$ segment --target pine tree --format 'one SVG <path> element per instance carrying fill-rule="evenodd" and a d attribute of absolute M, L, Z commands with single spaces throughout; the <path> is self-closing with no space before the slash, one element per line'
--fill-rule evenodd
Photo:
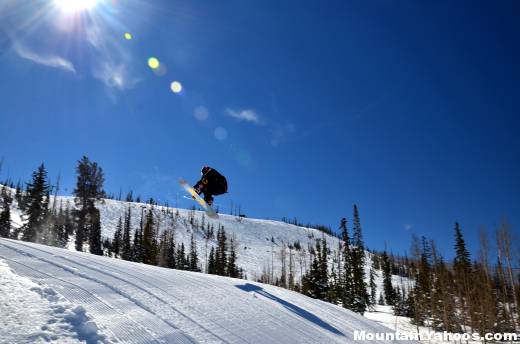
<path fill-rule="evenodd" d="M 68 241 L 68 236 L 66 224 L 66 215 L 63 209 L 63 205 L 60 201 L 60 206 L 58 212 L 55 216 L 53 223 L 53 232 L 56 239 L 56 246 L 61 247 L 65 247 Z"/>
<path fill-rule="evenodd" d="M 454 261 L 454 270 L 462 270 L 466 272 L 470 271 L 470 265 L 471 267 L 470 259 L 470 255 L 466 248 L 465 242 L 463 238 L 459 223 L 457 221 L 455 224 L 455 247 L 456 255 Z"/>
<path fill-rule="evenodd" d="M 94 208 L 91 212 L 89 218 L 89 226 L 90 224 L 89 233 L 89 249 L 90 253 L 98 255 L 103 255 L 101 235 L 101 224 L 100 213 L 98 209 Z"/>
<path fill-rule="evenodd" d="M 215 250 L 213 246 L 212 245 L 210 252 L 208 260 L 208 269 L 207 273 L 210 274 L 217 274 L 216 263 L 215 254 Z"/>
<path fill-rule="evenodd" d="M 364 270 L 365 264 L 365 253 L 359 214 L 357 206 L 354 204 L 353 243 L 353 248 L 351 252 L 352 258 L 351 258 L 353 278 L 353 285 L 354 297 L 352 310 L 362 314 L 366 311 L 367 305 L 369 302 L 369 297 L 366 289 L 365 274 Z"/>
<path fill-rule="evenodd" d="M 455 224 L 455 252 L 456 254 L 453 263 L 454 277 L 454 281 L 457 288 L 456 290 L 459 313 L 461 319 L 457 322 L 460 326 L 468 324 L 470 320 L 469 313 L 470 315 L 468 300 L 470 293 L 470 286 L 469 284 L 471 272 L 471 268 L 470 255 L 466 248 L 465 242 L 458 221 Z"/>
<path fill-rule="evenodd" d="M 212 240 L 214 238 L 214 234 L 213 225 L 210 226 L 209 222 L 207 225 L 207 229 L 204 231 L 205 251 L 204 253 L 205 257 L 205 271 L 207 274 L 209 270 L 208 263 L 208 247 L 210 240 Z"/>
<path fill-rule="evenodd" d="M 198 266 L 198 261 L 197 248 L 195 238 L 193 233 L 192 232 L 190 243 L 189 264 L 189 270 L 198 272 L 200 270 Z"/>
<path fill-rule="evenodd" d="M 146 221 L 144 225 L 142 243 L 143 241 L 143 263 L 152 265 L 156 265 L 157 251 L 158 253 L 157 246 L 157 241 L 155 233 L 155 229 L 154 218 L 152 210 L 149 210 L 146 216 Z"/>
<path fill-rule="evenodd" d="M 230 250 L 226 269 L 227 273 L 227 276 L 235 278 L 239 278 L 239 270 L 236 264 L 237 257 L 236 256 L 236 251 L 235 242 L 232 237 L 230 240 L 230 246 L 229 244 Z"/>
<path fill-rule="evenodd" d="M 384 292 L 385 300 L 386 304 L 391 306 L 395 304 L 396 298 L 395 292 L 392 283 L 391 264 L 388 256 L 385 250 L 383 253 L 382 260 L 383 283 Z"/>
<path fill-rule="evenodd" d="M 137 262 L 143 262 L 144 256 L 143 241 L 143 237 L 141 228 L 136 228 L 134 232 L 134 238 L 132 248 L 132 261 Z"/>
<path fill-rule="evenodd" d="M 98 242 L 97 233 L 94 233 L 94 237 L 90 238 L 90 228 L 96 228 L 97 224 L 91 221 L 96 221 L 97 217 L 95 209 L 95 202 L 106 196 L 103 190 L 104 177 L 103 172 L 96 162 L 91 162 L 85 155 L 78 163 L 76 170 L 77 174 L 77 179 L 76 186 L 73 192 L 78 209 L 76 212 L 77 223 L 76 224 L 76 243 L 75 241 L 76 250 L 82 251 L 84 240 Z"/>
<path fill-rule="evenodd" d="M 41 224 L 40 229 L 38 233 L 38 237 L 37 241 L 42 244 L 52 246 L 58 246 L 58 231 L 57 233 L 58 228 L 56 225 L 57 220 L 57 215 L 54 210 L 50 208 L 50 190 L 46 194 L 44 198 L 44 209 L 47 209 L 42 223 Z"/>
<path fill-rule="evenodd" d="M 320 286 L 320 273 L 321 249 L 320 240 L 317 240 L 316 243 L 315 254 L 312 260 L 311 266 L 309 271 L 303 276 L 302 281 L 302 293 L 308 296 L 316 299 L 320 299 L 324 296 L 321 291 Z"/>
<path fill-rule="evenodd" d="M 124 260 L 132 260 L 132 249 L 130 229 L 131 225 L 131 209 L 129 206 L 125 214 L 124 226 L 123 227 L 123 232 L 121 248 L 121 258 Z"/>
<path fill-rule="evenodd" d="M 2 207 L 0 213 L 0 237 L 8 238 L 10 236 L 11 226 L 11 218 L 10 207 L 12 200 L 9 193 L 7 192 L 5 188 L 2 188 L 1 197 L 1 203 Z"/>
<path fill-rule="evenodd" d="M 23 199 L 24 199 L 21 185 L 20 181 L 18 181 L 15 191 L 15 199 L 18 205 L 18 208 L 23 211 L 25 212 Z"/>
<path fill-rule="evenodd" d="M 169 252 L 170 254 L 169 247 L 170 242 L 169 239 L 170 231 L 168 230 L 164 230 L 160 237 L 159 244 L 159 250 L 157 262 L 157 265 L 161 267 L 169 267 Z"/>
<path fill-rule="evenodd" d="M 319 265 L 319 273 L 320 295 L 320 299 L 326 300 L 329 293 L 329 284 L 328 261 L 328 249 L 327 242 L 323 236 L 321 242 L 322 244 Z"/>
<path fill-rule="evenodd" d="M 50 191 L 50 187 L 47 180 L 47 170 L 46 172 L 43 162 L 33 174 L 31 183 L 27 185 L 26 195 L 23 202 L 25 205 L 25 214 L 28 219 L 23 228 L 23 233 L 22 240 L 32 242 L 36 242 L 38 237 L 39 231 L 41 231 L 47 217 L 48 209 L 48 196 Z"/>
<path fill-rule="evenodd" d="M 168 242 L 167 247 L 168 249 L 167 266 L 169 268 L 175 269 L 177 267 L 177 263 L 175 253 L 175 244 L 174 235 L 172 231 L 168 229 L 168 234 L 167 238 Z"/>
<path fill-rule="evenodd" d="M 112 242 L 112 250 L 116 258 L 120 255 L 122 246 L 123 236 L 123 228 L 122 217 L 120 216 L 116 227 L 116 231 L 114 232 L 114 236 Z"/>
<path fill-rule="evenodd" d="M 328 251 L 325 240 L 316 240 L 315 249 L 314 248 L 315 254 L 312 261 L 310 269 L 302 279 L 302 293 L 316 299 L 327 300 L 329 296 L 328 265 Z"/>
<path fill-rule="evenodd" d="M 72 219 L 72 212 L 70 208 L 70 206 L 67 201 L 67 206 L 65 210 L 64 226 L 66 239 L 66 243 L 64 244 L 67 244 L 71 235 L 73 235 L 75 229 L 73 217 Z"/>
<path fill-rule="evenodd" d="M 99 200 L 106 196 L 106 195 L 103 189 L 104 175 L 102 168 L 95 162 L 91 162 L 85 155 L 78 163 L 76 171 L 78 175 L 77 180 L 76 187 L 73 192 L 76 197 L 76 201 L 83 208 L 90 208 L 96 200 Z"/>
<path fill-rule="evenodd" d="M 340 301 L 340 292 L 341 288 L 340 281 L 340 277 L 337 272 L 336 269 L 336 265 L 333 263 L 331 267 L 331 271 L 329 280 L 328 291 L 327 301 L 331 303 L 336 304 Z M 340 257 L 336 257 L 332 260 L 334 261 L 338 261 Z M 337 266 L 340 267 L 340 265 Z"/>
<path fill-rule="evenodd" d="M 373 266 L 371 266 L 369 276 L 370 297 L 369 300 L 369 305 L 373 310 L 373 307 L 376 303 L 376 297 L 377 287 L 375 281 L 375 271 Z"/>
<path fill-rule="evenodd" d="M 226 276 L 227 258 L 227 240 L 225 231 L 223 227 L 220 227 L 217 233 L 217 248 L 215 254 L 215 272 L 217 275 Z"/>
<path fill-rule="evenodd" d="M 176 258 L 177 264 L 177 269 L 183 270 L 187 270 L 189 269 L 189 265 L 188 260 L 186 256 L 184 243 L 180 243 L 182 244 L 177 248 Z"/>
<path fill-rule="evenodd" d="M 381 270 L 381 258 L 378 254 L 374 254 L 372 257 L 372 266 L 374 270 Z"/>
<path fill-rule="evenodd" d="M 415 303 L 415 314 L 414 323 L 417 325 L 424 325 L 426 320 L 431 316 L 431 295 L 432 285 L 431 278 L 432 280 L 431 271 L 431 250 L 425 237 L 422 237 L 422 246 L 420 258 L 418 265 L 417 273 L 415 279 L 414 293 Z"/>
<path fill-rule="evenodd" d="M 354 308 L 354 296 L 353 270 L 352 253 L 346 218 L 342 218 L 340 223 L 340 227 L 343 244 L 343 257 L 344 263 L 343 274 L 340 270 L 340 274 L 343 278 L 340 280 L 342 287 L 341 294 L 340 296 L 343 307 L 353 310 Z"/>
<path fill-rule="evenodd" d="M 396 287 L 394 291 L 395 296 L 395 300 L 393 308 L 395 316 L 401 316 L 409 318 L 415 318 L 414 307 L 414 301 L 411 292 L 407 292 L 403 284 L 401 287 Z"/>

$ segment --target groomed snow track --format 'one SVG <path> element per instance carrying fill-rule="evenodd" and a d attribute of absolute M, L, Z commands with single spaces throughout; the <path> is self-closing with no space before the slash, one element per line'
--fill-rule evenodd
<path fill-rule="evenodd" d="M 353 342 L 354 330 L 365 330 L 371 332 L 388 332 L 387 328 L 342 308 L 276 287 L 242 280 L 162 268 L 13 240 L 0 239 L 0 258 L 18 275 L 26 277 L 43 287 L 51 288 L 73 304 L 83 307 L 109 341 L 124 343 L 345 343 Z"/>

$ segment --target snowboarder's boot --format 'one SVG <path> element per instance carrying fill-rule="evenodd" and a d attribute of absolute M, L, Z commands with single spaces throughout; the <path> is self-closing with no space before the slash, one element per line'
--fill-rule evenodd
<path fill-rule="evenodd" d="M 210 195 L 207 196 L 206 195 L 204 199 L 206 203 L 210 206 L 212 206 L 213 202 L 213 197 Z"/>

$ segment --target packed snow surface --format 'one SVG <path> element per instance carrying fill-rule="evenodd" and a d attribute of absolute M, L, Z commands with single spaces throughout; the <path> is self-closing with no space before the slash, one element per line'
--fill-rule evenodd
<path fill-rule="evenodd" d="M 0 314 L 3 322 L 0 331 L 0 343 L 45 342 L 134 343 L 352 343 L 355 329 L 371 332 L 386 332 L 388 328 L 340 307 L 307 297 L 298 293 L 276 287 L 243 280 L 191 272 L 167 269 L 13 240 L 0 239 L 0 259 L 4 262 L 0 267 Z"/>
<path fill-rule="evenodd" d="M 6 263 L 0 260 L 0 343 L 77 343 L 106 341 L 105 337 L 98 332 L 97 325 L 86 314 L 85 309 L 81 306 L 75 306 L 57 293 L 51 287 L 41 287 L 27 278 L 14 274 Z"/>

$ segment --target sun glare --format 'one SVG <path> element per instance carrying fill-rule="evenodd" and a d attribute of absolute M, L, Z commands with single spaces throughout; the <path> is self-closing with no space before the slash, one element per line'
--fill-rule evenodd
<path fill-rule="evenodd" d="M 75 13 L 89 10 L 96 6 L 99 0 L 53 0 L 55 5 L 61 10 L 66 13 Z"/>

